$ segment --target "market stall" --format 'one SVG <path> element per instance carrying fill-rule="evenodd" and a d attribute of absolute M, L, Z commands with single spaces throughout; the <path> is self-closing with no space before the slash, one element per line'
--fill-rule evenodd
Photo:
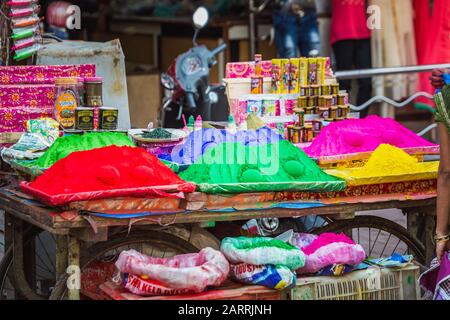
<path fill-rule="evenodd" d="M 349 109 L 348 93 L 340 90 L 327 57 L 265 60 L 257 54 L 252 62 L 229 63 L 225 80 L 230 107 L 229 124 L 218 129 L 216 124 L 197 118 L 184 119 L 185 127 L 181 129 L 159 128 L 120 130 L 118 123 L 122 109 L 104 105 L 103 81 L 94 64 L 0 67 L 4 95 L 0 96 L 1 133 L 19 133 L 18 142 L 1 145 L 1 159 L 11 173 L 2 173 L 4 183 L 0 191 L 0 209 L 5 211 L 6 253 L 0 265 L 0 298 L 103 299 L 185 298 L 214 299 L 253 297 L 304 299 L 336 299 L 343 295 L 365 299 L 419 299 L 416 280 L 407 288 L 401 285 L 403 277 L 417 278 L 419 268 L 431 260 L 434 248 L 429 236 L 433 229 L 436 195 L 438 162 L 425 162 L 425 156 L 438 154 L 440 147 L 423 139 L 394 121 L 374 116 L 363 120 Z M 378 283 L 375 293 L 363 287 L 350 294 L 341 291 L 327 297 L 305 292 L 308 278 L 324 286 L 334 286 L 341 281 L 358 282 L 359 277 Z M 400 209 L 407 217 L 408 229 L 393 221 L 360 213 L 389 208 Z M 311 225 L 303 218 L 316 217 Z"/>

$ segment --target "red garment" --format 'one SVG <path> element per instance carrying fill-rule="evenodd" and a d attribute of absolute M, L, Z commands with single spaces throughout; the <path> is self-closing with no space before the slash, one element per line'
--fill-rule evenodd
<path fill-rule="evenodd" d="M 346 40 L 354 40 L 367 39 L 371 37 L 371 33 L 367 26 L 366 4 L 366 0 L 332 0 L 332 12 L 331 31 L 330 40 L 332 46 L 336 41 Z"/>
<path fill-rule="evenodd" d="M 430 4 L 428 0 L 414 0 L 415 20 L 415 32 L 417 47 L 418 65 L 449 63 L 450 61 L 450 6 L 448 0 L 434 0 L 434 5 L 431 12 Z M 419 82 L 417 90 L 434 93 L 434 89 L 429 82 L 430 73 L 421 73 L 419 76 Z M 435 104 L 427 99 L 420 99 L 421 102 L 433 105 Z"/>

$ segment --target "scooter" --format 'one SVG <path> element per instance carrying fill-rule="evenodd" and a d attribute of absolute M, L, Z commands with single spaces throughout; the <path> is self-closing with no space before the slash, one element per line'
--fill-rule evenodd
<path fill-rule="evenodd" d="M 199 114 L 204 121 L 226 121 L 228 116 L 228 107 L 225 96 L 225 90 L 222 85 L 212 86 L 209 83 L 209 76 L 211 68 L 217 64 L 216 56 L 226 49 L 226 44 L 223 44 L 211 51 L 205 46 L 197 44 L 196 40 L 200 30 L 206 26 L 209 19 L 209 15 L 207 9 L 203 7 L 199 7 L 195 12 L 193 16 L 193 23 L 195 30 L 193 41 L 193 48 L 177 57 L 166 73 L 161 73 L 161 84 L 164 89 L 164 94 L 160 117 L 160 126 L 168 128 L 181 128 L 185 125 L 182 119 L 183 114 L 187 120 L 191 114 L 195 119 Z"/>

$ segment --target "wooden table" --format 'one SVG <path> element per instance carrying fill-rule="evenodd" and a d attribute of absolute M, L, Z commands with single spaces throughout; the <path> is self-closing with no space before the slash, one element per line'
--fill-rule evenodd
<path fill-rule="evenodd" d="M 58 276 L 65 274 L 67 265 L 80 267 L 80 245 L 82 241 L 108 241 L 108 228 L 115 227 L 129 228 L 131 219 L 113 219 L 81 214 L 75 210 L 62 212 L 45 206 L 25 195 L 14 190 L 0 189 L 0 209 L 5 211 L 6 239 L 6 246 L 22 241 L 18 237 L 24 227 L 24 223 L 33 225 L 54 234 L 56 239 L 56 271 Z M 355 212 L 393 208 L 402 209 L 408 216 L 408 227 L 413 235 L 417 230 L 417 213 L 425 214 L 426 218 L 426 230 L 427 234 L 433 235 L 436 199 L 435 195 L 430 194 L 412 199 L 408 196 L 382 201 L 363 199 L 352 199 L 353 203 L 340 203 L 311 208 L 297 209 L 274 208 L 265 210 L 238 210 L 231 212 L 209 211 L 203 208 L 211 201 L 219 201 L 221 197 L 225 203 L 234 197 L 210 196 L 198 193 L 194 193 L 187 196 L 182 205 L 189 210 L 184 213 L 165 215 L 155 215 L 135 221 L 133 225 L 164 225 L 199 224 L 209 222 L 231 221 L 273 217 L 284 218 L 312 215 L 330 216 L 336 219 L 350 219 L 354 217 Z M 431 257 L 434 251 L 432 240 L 428 239 L 425 244 L 427 249 L 427 256 Z M 69 289 L 69 299 L 78 299 L 80 294 L 79 289 Z"/>

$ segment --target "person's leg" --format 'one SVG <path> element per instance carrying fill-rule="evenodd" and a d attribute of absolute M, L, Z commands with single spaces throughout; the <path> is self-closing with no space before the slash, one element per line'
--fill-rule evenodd
<path fill-rule="evenodd" d="M 299 19 L 298 30 L 299 45 L 300 51 L 300 55 L 309 57 L 312 56 L 318 56 L 320 53 L 320 37 L 319 28 L 316 11 L 313 9 L 307 9 L 303 17 Z"/>
<path fill-rule="evenodd" d="M 371 48 L 370 39 L 365 39 L 363 40 L 357 40 L 356 44 L 355 59 L 355 67 L 358 69 L 369 69 L 372 67 L 371 56 Z M 357 105 L 361 105 L 367 101 L 372 97 L 372 78 L 363 78 L 358 80 L 358 88 Z M 368 109 L 366 109 L 361 112 L 361 117 L 366 117 L 368 114 Z"/>
<path fill-rule="evenodd" d="M 339 41 L 333 44 L 333 49 L 336 61 L 336 71 L 345 71 L 353 69 L 354 65 L 354 42 L 356 41 L 350 40 L 342 40 L 344 41 Z M 351 80 L 340 80 L 339 82 L 341 90 L 347 90 L 350 94 L 351 86 Z"/>
<path fill-rule="evenodd" d="M 274 14 L 275 41 L 279 58 L 293 58 L 298 56 L 297 43 L 298 43 L 297 24 L 297 19 L 295 16 L 288 14 L 284 14 L 278 12 Z"/>

